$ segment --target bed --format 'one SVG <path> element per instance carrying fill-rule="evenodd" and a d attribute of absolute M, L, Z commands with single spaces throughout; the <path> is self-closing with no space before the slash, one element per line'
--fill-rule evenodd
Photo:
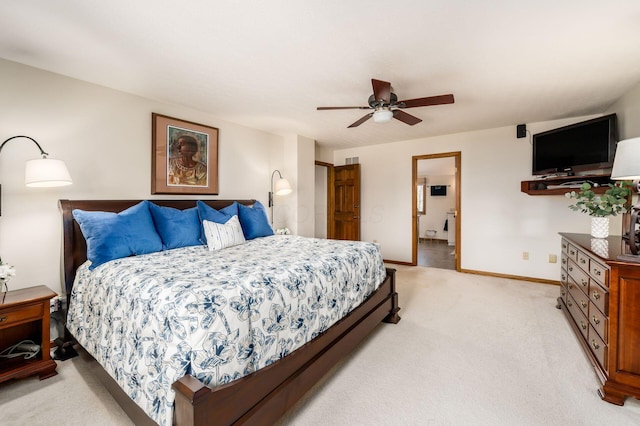
<path fill-rule="evenodd" d="M 397 293 L 395 287 L 395 270 L 387 268 L 375 289 L 371 290 L 363 301 L 354 307 L 350 307 L 347 315 L 314 333 L 311 340 L 304 342 L 294 350 L 257 368 L 238 378 L 234 377 L 219 384 L 208 386 L 196 376 L 206 378 L 206 374 L 193 371 L 176 378 L 171 385 L 174 396 L 171 409 L 167 414 L 169 423 L 181 425 L 228 424 L 266 424 L 275 422 L 327 372 L 381 322 L 396 323 L 400 320 Z M 76 275 L 87 275 L 87 246 L 79 225 L 72 213 L 75 209 L 91 212 L 120 212 L 138 204 L 142 200 L 60 200 L 63 223 L 63 260 L 65 287 L 68 303 L 71 302 Z M 136 424 L 156 424 L 148 412 L 132 401 L 130 388 L 126 391 L 113 379 L 114 373 L 90 358 L 98 373 L 111 393 Z M 196 200 L 151 200 L 155 205 L 182 210 L 191 209 L 196 205 Z M 276 236 L 254 239 L 241 248 L 255 251 L 270 238 L 284 250 L 291 240 L 283 240 Z M 205 204 L 220 211 L 236 202 L 244 206 L 250 207 L 256 204 L 255 200 L 207 200 Z M 187 247 L 185 256 L 195 256 L 196 247 Z M 65 340 L 79 340 L 66 328 Z M 76 327 L 75 334 L 83 336 L 82 327 Z M 139 259 L 124 259 L 122 263 L 143 261 Z M 236 257 L 249 257 L 245 254 L 238 252 Z"/>

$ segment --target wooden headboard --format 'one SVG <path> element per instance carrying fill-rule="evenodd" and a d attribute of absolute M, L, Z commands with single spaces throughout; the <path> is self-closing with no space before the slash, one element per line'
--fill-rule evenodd
<path fill-rule="evenodd" d="M 143 200 L 59 200 L 59 206 L 62 213 L 63 233 L 63 261 L 65 288 L 64 288 L 67 298 L 70 296 L 77 268 L 86 261 L 86 242 L 78 224 L 73 218 L 72 211 L 78 209 L 90 211 L 120 212 L 138 203 Z M 195 207 L 197 200 L 169 200 L 149 199 L 156 205 L 171 207 L 183 210 L 188 208 Z M 200 200 L 217 210 L 230 205 L 235 201 L 244 205 L 250 206 L 254 204 L 256 200 Z"/>

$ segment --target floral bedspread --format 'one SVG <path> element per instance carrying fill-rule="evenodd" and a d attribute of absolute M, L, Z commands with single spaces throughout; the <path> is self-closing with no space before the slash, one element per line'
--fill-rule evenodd
<path fill-rule="evenodd" d="M 211 252 L 204 246 L 188 247 L 110 261 L 89 272 L 87 262 L 78 269 L 69 307 L 67 327 L 82 346 L 91 354 L 150 417 L 161 425 L 171 425 L 174 393 L 170 385 L 185 374 L 191 374 L 210 387 L 226 383 L 251 373 L 285 356 L 323 332 L 365 300 L 383 281 L 386 275 L 380 251 L 377 244 L 276 235 L 252 240 L 240 245 Z"/>

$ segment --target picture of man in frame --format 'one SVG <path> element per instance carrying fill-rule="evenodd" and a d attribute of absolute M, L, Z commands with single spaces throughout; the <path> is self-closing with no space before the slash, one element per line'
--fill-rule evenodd
<path fill-rule="evenodd" d="M 208 134 L 190 131 L 176 127 L 168 126 L 167 139 L 168 155 L 167 180 L 167 184 L 171 186 L 191 186 L 208 187 L 208 168 L 206 163 L 208 144 Z"/>

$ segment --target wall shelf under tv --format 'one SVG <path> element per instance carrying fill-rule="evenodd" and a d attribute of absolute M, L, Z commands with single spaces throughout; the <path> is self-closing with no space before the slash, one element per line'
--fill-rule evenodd
<path fill-rule="evenodd" d="M 610 178 L 610 174 L 604 175 L 593 175 L 571 176 L 549 178 L 524 181 L 521 181 L 521 191 L 529 195 L 562 195 L 573 190 L 578 189 L 569 185 L 574 182 L 578 185 L 578 183 L 586 180 L 592 183 L 596 183 L 600 186 L 594 189 L 594 193 L 603 194 L 609 187 L 605 185 L 613 182 Z"/>

